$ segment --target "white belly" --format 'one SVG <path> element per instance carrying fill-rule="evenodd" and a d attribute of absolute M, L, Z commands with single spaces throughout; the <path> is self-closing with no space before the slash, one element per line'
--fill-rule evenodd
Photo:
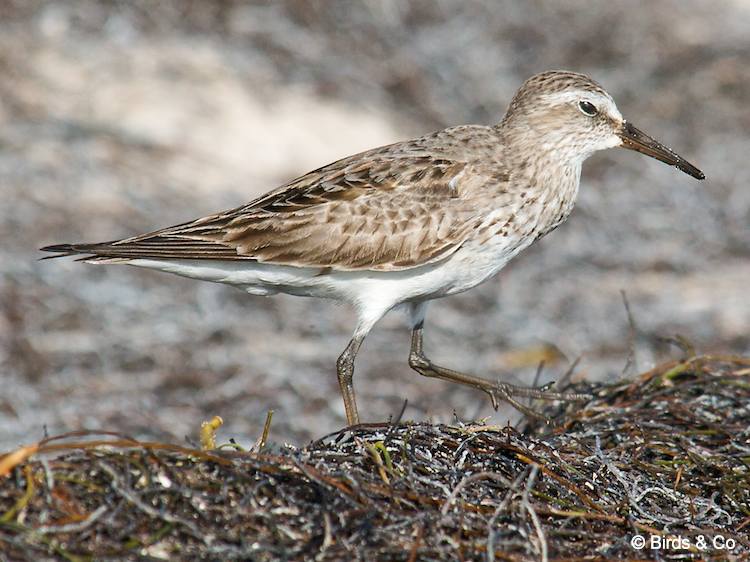
<path fill-rule="evenodd" d="M 468 247 L 460 250 L 444 261 L 434 264 L 402 271 L 389 272 L 373 271 L 325 271 L 319 268 L 304 268 L 266 264 L 248 261 L 134 259 L 126 263 L 130 265 L 163 271 L 195 279 L 233 285 L 253 295 L 270 295 L 281 292 L 294 295 L 327 298 L 360 306 L 365 302 L 381 307 L 390 308 L 403 302 L 426 300 L 457 293 L 470 289 L 488 278 L 501 269 L 519 250 L 508 252 L 489 244 L 485 247 Z"/>

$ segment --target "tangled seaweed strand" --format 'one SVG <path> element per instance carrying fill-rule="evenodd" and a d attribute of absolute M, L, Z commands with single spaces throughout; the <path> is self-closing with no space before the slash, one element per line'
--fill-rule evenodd
<path fill-rule="evenodd" d="M 741 560 L 750 555 L 750 359 L 698 357 L 679 363 L 671 363 L 615 385 L 571 385 L 571 390 L 592 392 L 596 398 L 584 406 L 559 406 L 546 411 L 558 425 L 553 429 L 533 420 L 522 430 L 478 424 L 435 425 L 419 423 L 359 425 L 325 437 L 301 449 L 286 447 L 273 454 L 218 450 L 206 451 L 160 443 L 141 442 L 111 434 L 77 433 L 50 439 L 0 457 L 0 544 L 0 560 L 90 559 L 94 558 L 302 560 L 670 560 Z M 684 540 L 681 545 L 637 550 L 630 543 L 633 535 Z"/>

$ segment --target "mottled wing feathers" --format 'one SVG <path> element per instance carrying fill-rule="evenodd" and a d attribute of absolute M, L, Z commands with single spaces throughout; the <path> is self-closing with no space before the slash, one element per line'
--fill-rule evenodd
<path fill-rule="evenodd" d="M 457 250 L 478 224 L 480 213 L 474 197 L 469 197 L 466 192 L 486 180 L 470 164 L 455 157 L 443 158 L 426 152 L 414 140 L 411 145 L 393 145 L 344 159 L 304 175 L 242 207 L 143 235 L 105 244 L 57 246 L 55 251 L 70 253 L 89 253 L 101 259 L 123 258 L 253 260 L 264 263 L 349 270 L 401 270 L 429 263 L 446 257 Z"/>
<path fill-rule="evenodd" d="M 250 257 L 261 262 L 305 266 L 329 267 L 342 270 L 372 269 L 377 270 L 396 270 L 427 263 L 455 251 L 465 237 L 464 221 L 466 213 L 457 212 L 458 205 L 451 205 L 449 199 L 458 196 L 457 182 L 449 183 L 465 169 L 466 164 L 447 161 L 434 161 L 425 157 L 408 159 L 371 159 L 305 176 L 281 192 L 228 215 L 201 224 L 185 226 L 172 234 L 197 236 L 234 247 L 239 257 Z"/>

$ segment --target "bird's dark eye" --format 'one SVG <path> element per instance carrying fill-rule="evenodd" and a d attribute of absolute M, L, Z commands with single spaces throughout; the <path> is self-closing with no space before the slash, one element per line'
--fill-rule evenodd
<path fill-rule="evenodd" d="M 590 116 L 595 116 L 598 112 L 597 108 L 591 102 L 585 101 L 580 101 L 578 105 L 580 109 L 585 115 Z"/>

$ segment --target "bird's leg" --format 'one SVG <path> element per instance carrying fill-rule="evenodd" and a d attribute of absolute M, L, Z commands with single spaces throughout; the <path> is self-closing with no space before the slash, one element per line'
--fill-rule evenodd
<path fill-rule="evenodd" d="M 350 341 L 344 351 L 339 357 L 337 361 L 337 374 L 341 392 L 344 403 L 348 426 L 359 424 L 359 419 L 353 385 L 354 360 L 365 336 L 355 335 Z"/>
<path fill-rule="evenodd" d="M 518 386 L 506 383 L 496 382 L 476 376 L 466 374 L 434 364 L 423 352 L 423 322 L 421 318 L 413 327 L 409 360 L 409 366 L 423 376 L 433 377 L 452 382 L 471 386 L 487 393 L 490 397 L 494 408 L 497 409 L 500 400 L 507 402 L 523 413 L 536 418 L 545 418 L 517 400 L 513 396 L 528 397 L 549 400 L 580 400 L 590 398 L 584 394 L 549 392 L 546 385 L 539 388 Z"/>

